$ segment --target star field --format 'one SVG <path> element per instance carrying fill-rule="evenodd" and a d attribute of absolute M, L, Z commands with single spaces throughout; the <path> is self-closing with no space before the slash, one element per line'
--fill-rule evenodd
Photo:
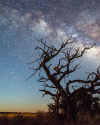
<path fill-rule="evenodd" d="M 43 93 L 38 91 L 38 90 L 42 88 L 42 84 L 37 82 L 38 74 L 27 81 L 25 80 L 31 75 L 32 71 L 28 69 L 29 65 L 26 64 L 36 59 L 38 53 L 34 50 L 36 46 L 40 46 L 36 39 L 40 40 L 42 38 L 50 44 L 54 44 L 57 48 L 63 42 L 72 34 L 76 40 L 74 45 L 77 49 L 78 45 L 81 49 L 88 45 L 92 46 L 95 42 L 97 44 L 90 50 L 88 52 L 84 57 L 78 60 L 81 62 L 81 69 L 71 76 L 74 80 L 74 78 L 82 77 L 83 79 L 87 76 L 86 72 L 91 71 L 96 71 L 96 70 L 100 64 L 100 6 L 100 0 L 43 0 L 0 0 L 0 63 L 0 111 L 18 111 L 35 112 L 41 110 L 47 111 L 47 106 L 46 108 L 47 103 L 52 101 L 50 97 L 46 96 L 42 98 Z"/>

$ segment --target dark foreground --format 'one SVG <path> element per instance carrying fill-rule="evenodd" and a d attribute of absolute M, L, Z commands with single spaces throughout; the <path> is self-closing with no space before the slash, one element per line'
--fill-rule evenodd
<path fill-rule="evenodd" d="M 64 115 L 59 116 L 61 117 L 59 118 L 53 114 L 51 113 L 44 113 L 38 112 L 38 113 L 34 115 L 32 114 L 29 115 L 29 113 L 26 115 L 22 114 L 22 113 L 15 115 L 12 116 L 14 117 L 10 117 L 10 114 L 9 116 L 6 114 L 0 115 L 0 125 L 100 125 L 100 116 L 99 114 L 94 116 L 95 117 L 92 117 L 88 114 L 83 115 L 85 116 L 78 116 L 76 120 L 72 121 L 71 119 L 70 121 L 66 120 L 67 119 L 62 116 Z"/>

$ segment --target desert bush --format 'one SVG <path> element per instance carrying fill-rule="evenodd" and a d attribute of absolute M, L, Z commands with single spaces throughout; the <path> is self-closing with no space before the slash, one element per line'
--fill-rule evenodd
<path fill-rule="evenodd" d="M 9 124 L 14 125 L 20 125 L 24 123 L 25 119 L 22 115 L 18 115 L 16 116 L 15 116 L 11 119 L 11 123 Z"/>
<path fill-rule="evenodd" d="M 98 113 L 93 116 L 88 112 L 85 113 L 81 115 L 81 113 L 78 114 L 76 119 L 74 120 L 70 120 L 66 119 L 65 114 L 64 116 L 62 112 L 62 115 L 60 112 L 60 118 L 58 117 L 54 114 L 52 112 L 48 113 L 42 113 L 40 110 L 35 117 L 31 117 L 20 115 L 15 116 L 10 118 L 11 117 L 4 116 L 0 117 L 0 125 L 81 125 L 79 124 L 84 125 L 99 125 L 100 123 L 100 115 Z"/>
<path fill-rule="evenodd" d="M 1 116 L 0 119 L 0 125 L 8 125 L 10 121 L 10 119 L 6 116 Z"/>
<path fill-rule="evenodd" d="M 38 111 L 36 115 L 35 120 L 36 125 L 41 125 L 43 121 L 43 113 L 40 111 Z"/>

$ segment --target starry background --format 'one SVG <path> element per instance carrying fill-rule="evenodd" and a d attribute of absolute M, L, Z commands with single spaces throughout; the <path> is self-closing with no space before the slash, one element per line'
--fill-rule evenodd
<path fill-rule="evenodd" d="M 100 0 L 0 0 L 0 111 L 8 111 L 31 112 L 36 112 L 39 110 L 47 111 L 47 104 L 53 101 L 50 96 L 41 97 L 43 93 L 38 91 L 38 90 L 43 88 L 41 83 L 37 83 L 38 74 L 33 77 L 27 81 L 26 80 L 33 72 L 27 68 L 32 67 L 26 64 L 26 63 L 33 61 L 37 58 L 37 52 L 33 49 L 40 44 L 36 40 L 36 39 L 40 40 L 42 38 L 48 42 L 48 44 L 53 43 L 57 48 L 63 42 L 73 33 L 73 38 L 76 38 L 76 42 L 73 44 L 77 47 L 83 48 L 88 45 L 92 46 L 95 42 L 97 45 L 87 52 L 89 53 L 79 60 L 77 60 L 81 62 L 81 69 L 74 74 L 69 77 L 72 79 L 80 77 L 83 79 L 85 79 L 87 75 L 86 72 L 91 72 L 96 70 L 100 64 L 100 6 Z"/>

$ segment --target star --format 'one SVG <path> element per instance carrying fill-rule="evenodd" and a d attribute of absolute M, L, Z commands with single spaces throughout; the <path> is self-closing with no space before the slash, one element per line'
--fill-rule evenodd
<path fill-rule="evenodd" d="M 72 38 L 75 39 L 74 46 L 76 50 L 79 46 L 81 51 L 85 46 L 91 46 L 95 43 L 97 44 L 90 50 L 79 60 L 82 66 L 81 70 L 77 71 L 73 78 L 79 77 L 86 78 L 86 72 L 91 71 L 96 71 L 99 65 L 100 59 L 100 4 L 100 0 L 88 0 L 90 1 L 84 0 L 44 0 L 1 0 L 0 3 L 0 63 L 1 61 L 0 70 L 0 79 L 1 77 L 0 84 L 1 88 L 0 93 L 0 111 L 8 111 L 11 105 L 10 111 L 26 111 L 23 105 L 27 106 L 27 112 L 31 112 L 43 109 L 43 110 L 47 111 L 47 108 L 44 108 L 47 104 L 52 99 L 48 97 L 42 98 L 42 93 L 38 91 L 42 86 L 37 82 L 38 74 L 27 81 L 26 80 L 33 72 L 27 68 L 29 67 L 28 63 L 36 60 L 40 53 L 35 51 L 35 46 L 41 46 L 37 40 L 43 39 L 49 45 L 53 44 L 57 48 L 68 39 L 71 34 Z M 55 64 L 61 55 L 58 57 L 56 57 L 55 62 L 50 62 Z M 40 101 L 41 99 L 41 106 L 37 105 Z M 17 106 L 19 108 L 13 108 Z M 78 62 L 76 60 L 75 64 Z M 33 65 L 30 66 L 34 67 Z"/>

